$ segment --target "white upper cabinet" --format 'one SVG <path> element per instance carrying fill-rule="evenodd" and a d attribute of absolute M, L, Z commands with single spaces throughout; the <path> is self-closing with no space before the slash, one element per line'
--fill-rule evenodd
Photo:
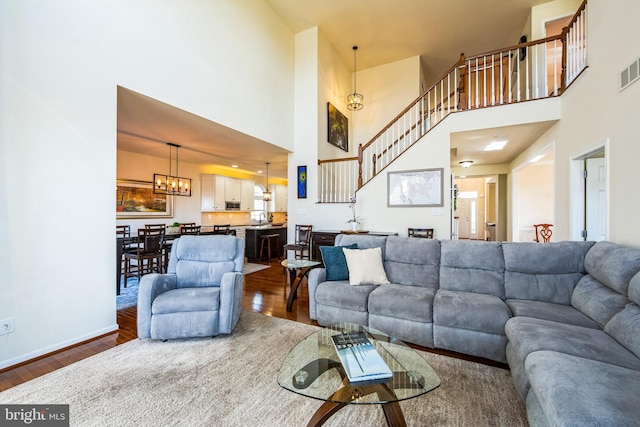
<path fill-rule="evenodd" d="M 220 200 L 220 195 L 224 196 L 224 177 L 220 177 L 213 175 L 207 175 L 203 174 L 201 177 L 201 210 L 205 212 L 224 210 L 225 206 L 223 196 Z M 222 191 L 220 191 L 220 182 L 219 178 L 223 178 L 222 182 Z"/>
<path fill-rule="evenodd" d="M 254 205 L 255 195 L 254 196 L 255 188 L 255 182 L 251 181 L 245 181 L 243 180 L 241 184 L 241 194 L 240 207 L 242 211 L 250 211 L 254 209 Z"/>
<path fill-rule="evenodd" d="M 272 188 L 273 196 L 273 200 L 271 203 L 271 210 L 275 212 L 287 212 L 288 196 L 288 187 L 281 185 L 273 185 Z"/>
<path fill-rule="evenodd" d="M 240 202 L 241 200 L 242 185 L 242 181 L 238 179 L 226 177 L 225 186 L 225 201 L 229 201 Z"/>

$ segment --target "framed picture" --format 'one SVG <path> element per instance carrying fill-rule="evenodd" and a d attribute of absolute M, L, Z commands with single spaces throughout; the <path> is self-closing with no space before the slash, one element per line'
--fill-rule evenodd
<path fill-rule="evenodd" d="M 142 218 L 173 217 L 173 198 L 167 195 L 154 194 L 152 182 L 142 181 L 116 180 L 116 218 Z"/>
<path fill-rule="evenodd" d="M 388 188 L 387 207 L 444 207 L 443 192 L 443 168 L 437 169 L 428 169 L 407 171 L 387 172 Z"/>
<path fill-rule="evenodd" d="M 297 197 L 300 199 L 307 199 L 307 166 L 305 165 L 303 166 L 298 166 L 297 175 Z"/>
<path fill-rule="evenodd" d="M 348 119 L 329 102 L 327 102 L 328 126 L 328 142 L 347 152 L 349 151 L 348 144 Z"/>

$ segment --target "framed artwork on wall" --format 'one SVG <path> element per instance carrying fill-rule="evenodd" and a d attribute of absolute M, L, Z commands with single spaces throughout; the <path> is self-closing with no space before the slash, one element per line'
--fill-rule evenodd
<path fill-rule="evenodd" d="M 348 142 L 348 119 L 328 101 L 327 103 L 328 125 L 328 142 L 337 147 L 347 152 L 349 151 Z"/>
<path fill-rule="evenodd" d="M 167 195 L 153 194 L 153 182 L 142 181 L 124 180 L 118 179 L 116 182 L 116 216 L 118 219 L 125 218 L 146 218 L 169 217 L 173 217 L 173 197 Z"/>
<path fill-rule="evenodd" d="M 297 197 L 300 199 L 307 199 L 307 166 L 305 165 L 303 166 L 298 166 L 297 175 Z"/>
<path fill-rule="evenodd" d="M 387 202 L 388 207 L 444 207 L 443 192 L 443 168 L 429 169 L 405 171 L 389 172 L 387 174 L 388 193 Z"/>

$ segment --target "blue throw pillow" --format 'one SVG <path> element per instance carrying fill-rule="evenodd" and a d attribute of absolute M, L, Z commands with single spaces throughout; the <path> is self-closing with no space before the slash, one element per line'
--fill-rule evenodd
<path fill-rule="evenodd" d="M 341 248 L 357 249 L 357 245 L 356 243 L 346 246 L 320 246 L 320 249 L 323 261 L 326 271 L 326 281 L 349 280 L 349 272 L 345 256 Z"/>

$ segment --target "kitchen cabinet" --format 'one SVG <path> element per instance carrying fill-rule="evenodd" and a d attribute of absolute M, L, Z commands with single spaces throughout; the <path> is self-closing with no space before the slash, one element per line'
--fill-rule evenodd
<path fill-rule="evenodd" d="M 240 206 L 242 211 L 249 211 L 253 210 L 254 206 L 255 194 L 255 182 L 251 181 L 244 181 L 244 179 L 241 183 L 241 193 Z"/>
<path fill-rule="evenodd" d="M 273 185 L 272 187 L 273 199 L 271 203 L 271 211 L 276 212 L 286 212 L 288 203 L 288 187 L 281 185 Z"/>
<path fill-rule="evenodd" d="M 281 255 L 283 252 L 283 247 L 287 241 L 287 227 L 281 226 L 270 226 L 251 226 L 245 228 L 245 253 L 248 262 L 260 262 L 259 256 L 261 243 L 262 241 L 261 236 L 265 235 L 274 234 L 278 234 L 278 242 L 280 253 Z"/>
<path fill-rule="evenodd" d="M 225 177 L 225 184 L 224 197 L 225 201 L 229 201 L 240 202 L 241 200 L 242 185 L 242 181 L 238 179 L 233 178 Z"/>
<path fill-rule="evenodd" d="M 225 211 L 226 207 L 226 201 L 236 202 L 240 203 L 241 209 L 246 212 L 253 209 L 254 192 L 255 182 L 249 181 L 219 175 L 201 174 L 201 211 L 206 212 L 221 211 Z"/>
<path fill-rule="evenodd" d="M 201 211 L 205 212 L 218 211 L 222 211 L 225 209 L 224 196 L 225 177 L 213 175 L 207 175 L 203 174 L 201 177 Z"/>

